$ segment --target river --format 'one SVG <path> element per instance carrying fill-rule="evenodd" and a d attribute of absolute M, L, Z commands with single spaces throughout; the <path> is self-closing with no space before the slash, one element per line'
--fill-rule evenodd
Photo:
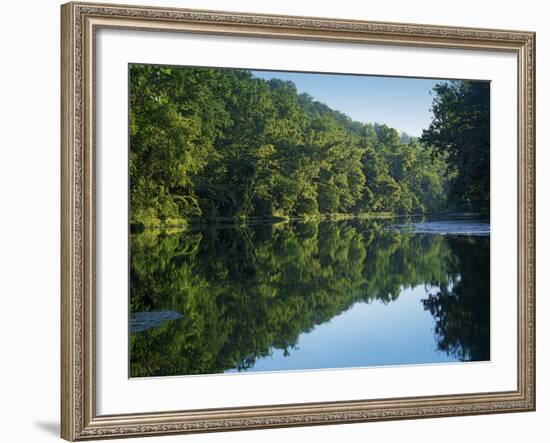
<path fill-rule="evenodd" d="M 180 234 L 162 235 L 145 232 L 131 236 L 130 273 L 130 373 L 132 377 L 337 368 L 478 361 L 490 360 L 490 268 L 489 261 L 490 231 L 488 222 L 466 219 L 395 218 L 382 220 L 300 221 L 197 227 Z"/>

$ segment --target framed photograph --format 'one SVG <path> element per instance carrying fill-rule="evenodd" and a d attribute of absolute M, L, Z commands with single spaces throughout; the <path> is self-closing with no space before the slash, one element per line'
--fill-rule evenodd
<path fill-rule="evenodd" d="M 250 429 L 526 411 L 535 410 L 535 35 L 531 32 L 113 5 L 75 2 L 62 5 L 62 306 L 62 437 L 69 440 Z"/>

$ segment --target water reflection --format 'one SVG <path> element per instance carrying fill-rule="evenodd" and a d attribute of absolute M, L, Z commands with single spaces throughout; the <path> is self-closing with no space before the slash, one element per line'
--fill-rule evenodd
<path fill-rule="evenodd" d="M 134 313 L 170 311 L 179 313 L 182 317 L 130 336 L 130 372 L 132 377 L 216 373 L 224 371 L 306 369 L 387 364 L 428 363 L 443 361 L 476 361 L 489 359 L 489 236 L 439 235 L 388 230 L 379 222 L 353 220 L 199 228 L 177 235 L 136 234 L 131 237 L 130 309 Z M 326 344 L 337 337 L 347 340 L 332 348 Z M 418 347 L 410 346 L 413 338 L 418 342 Z"/>

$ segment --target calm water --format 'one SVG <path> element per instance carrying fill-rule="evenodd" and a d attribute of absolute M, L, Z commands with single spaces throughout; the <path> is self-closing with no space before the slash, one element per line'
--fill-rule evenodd
<path fill-rule="evenodd" d="M 133 377 L 216 373 L 242 371 L 269 371 L 488 360 L 490 356 L 489 323 L 489 225 L 471 220 L 431 221 L 397 219 L 386 221 L 331 221 L 239 226 L 233 225 L 193 229 L 189 232 L 173 235 L 136 234 L 131 237 L 130 308 L 130 372 Z"/>

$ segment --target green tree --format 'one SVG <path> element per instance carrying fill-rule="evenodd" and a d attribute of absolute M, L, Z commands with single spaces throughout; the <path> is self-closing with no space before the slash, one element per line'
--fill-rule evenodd
<path fill-rule="evenodd" d="M 174 225 L 182 226 L 236 218 L 313 217 L 335 214 L 360 214 L 366 212 L 410 214 L 444 209 L 450 176 L 456 192 L 459 176 L 453 155 L 402 134 L 386 125 L 359 123 L 304 94 L 298 94 L 294 83 L 274 79 L 267 81 L 255 77 L 248 71 L 235 69 L 163 67 L 133 64 L 130 68 L 130 167 L 131 223 L 133 227 L 165 228 Z"/>
<path fill-rule="evenodd" d="M 476 210 L 489 211 L 490 183 L 490 86 L 489 82 L 474 81 L 457 81 L 439 83 L 434 87 L 435 95 L 432 109 L 433 113 L 433 119 L 428 129 L 423 132 L 421 141 L 433 147 L 439 153 L 445 156 L 448 166 L 448 175 L 452 177 L 450 188 L 449 202 L 461 207 Z"/>

